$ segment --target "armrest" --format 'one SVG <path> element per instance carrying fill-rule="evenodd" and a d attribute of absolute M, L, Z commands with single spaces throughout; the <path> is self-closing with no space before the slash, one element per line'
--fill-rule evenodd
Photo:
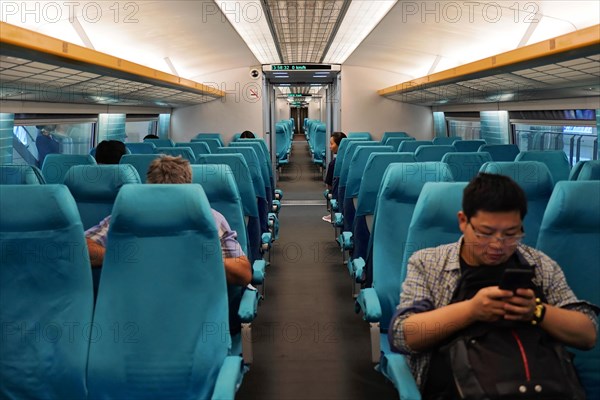
<path fill-rule="evenodd" d="M 400 400 L 421 400 L 421 395 L 408 365 L 404 356 L 396 353 L 386 353 L 380 360 L 380 369 L 395 385 L 400 395 Z"/>
<path fill-rule="evenodd" d="M 227 400 L 235 398 L 235 394 L 243 378 L 243 361 L 241 357 L 237 356 L 227 356 L 224 361 L 219 371 L 216 382 L 214 391 L 212 397 L 213 400 Z"/>
<path fill-rule="evenodd" d="M 355 311 L 358 313 L 361 309 L 363 312 L 363 318 L 368 322 L 378 322 L 381 318 L 382 313 L 380 303 L 375 289 L 371 288 L 367 288 L 361 290 L 356 300 L 355 307 Z"/>
<path fill-rule="evenodd" d="M 255 290 L 250 289 L 246 289 L 243 293 L 238 311 L 238 315 L 242 323 L 248 323 L 254 320 L 257 314 L 258 304 L 260 298 L 260 294 Z"/>
<path fill-rule="evenodd" d="M 366 263 L 362 257 L 358 257 L 360 258 L 353 259 L 352 262 L 352 269 L 350 272 L 353 277 L 354 281 L 357 283 L 362 283 L 365 281 L 364 277 L 365 273 Z"/>
<path fill-rule="evenodd" d="M 253 262 L 252 271 L 253 271 L 252 278 L 252 284 L 255 285 L 259 285 L 263 283 L 264 281 L 266 262 L 265 260 L 257 260 Z"/>
<path fill-rule="evenodd" d="M 338 203 L 336 199 L 331 199 L 330 202 L 331 208 L 335 213 L 335 211 L 339 211 L 339 208 Z"/>
<path fill-rule="evenodd" d="M 268 244 L 270 248 L 270 246 L 272 239 L 272 234 L 270 232 L 264 233 L 261 236 L 261 240 L 263 245 Z"/>
<path fill-rule="evenodd" d="M 344 231 L 340 234 L 339 240 L 342 250 L 349 250 L 353 249 L 353 236 L 352 232 Z"/>
<path fill-rule="evenodd" d="M 283 198 L 283 191 L 280 189 L 275 189 L 274 194 L 275 199 L 281 201 Z"/>
<path fill-rule="evenodd" d="M 328 189 L 326 189 L 323 193 L 324 198 L 327 200 L 331 199 L 330 198 L 330 190 Z"/>
<path fill-rule="evenodd" d="M 281 207 L 281 202 L 278 200 L 272 200 L 272 212 L 277 213 L 278 213 Z"/>
<path fill-rule="evenodd" d="M 341 213 L 335 213 L 334 216 L 332 223 L 335 227 L 342 227 L 343 225 L 343 214 Z"/>

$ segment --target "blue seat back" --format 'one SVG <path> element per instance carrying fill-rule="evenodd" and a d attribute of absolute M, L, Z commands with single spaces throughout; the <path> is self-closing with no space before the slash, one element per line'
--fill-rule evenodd
<path fill-rule="evenodd" d="M 196 158 L 193 151 L 190 147 L 156 147 L 156 154 L 164 154 L 170 156 L 177 157 L 181 157 L 187 160 L 192 164 L 196 163 Z"/>
<path fill-rule="evenodd" d="M 399 138 L 410 137 L 406 132 L 400 131 L 396 131 L 398 132 L 384 132 L 384 134 L 381 140 L 381 141 L 384 145 L 388 145 L 387 141 L 391 138 Z"/>
<path fill-rule="evenodd" d="M 128 155 L 124 155 L 122 156 L 119 164 L 127 164 L 133 166 L 136 170 L 140 178 L 140 183 L 145 183 L 149 166 L 153 160 L 161 156 L 158 154 L 132 154 Z"/>
<path fill-rule="evenodd" d="M 353 157 L 356 151 L 360 147 L 382 147 L 382 143 L 375 141 L 364 141 L 350 141 L 346 147 L 346 150 L 343 159 L 343 161 L 340 172 L 340 187 L 344 187 L 346 186 L 349 170 L 350 165 Z M 337 158 L 336 164 L 341 160 Z M 343 196 L 339 198 L 343 200 Z"/>
<path fill-rule="evenodd" d="M 333 175 L 334 178 L 338 177 L 339 179 L 342 170 L 342 166 L 346 151 L 348 145 L 353 141 L 358 140 L 363 141 L 367 140 L 363 138 L 343 138 L 340 143 L 338 149 Z"/>
<path fill-rule="evenodd" d="M 452 145 L 457 141 L 462 140 L 462 138 L 460 137 L 436 137 L 432 139 L 432 144 L 437 145 Z"/>
<path fill-rule="evenodd" d="M 244 146 L 242 147 L 227 147 L 219 148 L 216 154 L 241 154 L 245 160 L 251 175 L 256 196 L 262 198 L 266 199 L 267 195 L 265 190 L 266 186 L 263 175 L 261 166 L 258 159 L 256 152 L 253 148 Z"/>
<path fill-rule="evenodd" d="M 516 157 L 519 153 L 519 149 L 517 145 L 513 144 L 499 144 L 495 145 L 489 144 L 485 144 L 480 146 L 478 150 L 480 152 L 488 152 L 491 156 L 493 161 L 514 161 Z"/>
<path fill-rule="evenodd" d="M 276 123 L 276 128 L 275 132 L 276 138 L 276 156 L 278 160 L 283 160 L 287 158 L 287 153 L 289 146 L 289 141 L 285 131 L 285 127 L 283 123 Z"/>
<path fill-rule="evenodd" d="M 441 161 L 444 155 L 448 153 L 455 152 L 454 146 L 442 145 L 423 145 L 418 147 L 415 151 L 415 157 L 418 162 Z"/>
<path fill-rule="evenodd" d="M 420 140 L 410 140 L 408 141 L 404 141 L 399 145 L 398 150 L 400 152 L 410 152 L 414 153 L 416 151 L 419 146 L 426 145 L 433 145 L 432 141 Z"/>
<path fill-rule="evenodd" d="M 569 176 L 569 180 L 577 180 L 582 168 L 585 163 L 587 163 L 587 160 L 581 160 L 576 163 L 571 169 Z"/>
<path fill-rule="evenodd" d="M 370 132 L 349 132 L 347 136 L 351 138 L 359 138 L 364 139 L 369 141 L 372 140 Z"/>
<path fill-rule="evenodd" d="M 570 173 L 570 164 L 566 155 L 563 151 L 552 151 L 548 150 L 546 151 L 524 151 L 519 153 L 515 159 L 515 161 L 538 161 L 544 163 L 548 168 L 552 177 L 554 184 L 562 180 L 568 180 Z"/>
<path fill-rule="evenodd" d="M 65 178 L 64 184 L 68 187 L 76 202 L 84 228 L 87 229 L 97 224 L 103 219 L 111 213 L 114 202 L 121 188 L 125 185 L 131 183 L 141 183 L 138 172 L 131 165 L 125 164 L 117 165 L 98 165 L 78 166 L 72 167 L 70 171 Z"/>
<path fill-rule="evenodd" d="M 372 266 L 373 286 L 377 292 L 382 310 L 381 327 L 386 329 L 399 299 L 400 286 L 402 277 L 400 265 L 405 249 L 411 247 L 412 243 L 407 237 L 409 226 L 414 209 L 422 189 L 426 182 L 445 182 L 452 181 L 451 172 L 447 165 L 439 162 L 429 163 L 407 163 L 391 164 L 384 175 L 380 190 L 375 212 L 372 237 Z M 434 208 L 433 204 L 429 206 Z"/>
<path fill-rule="evenodd" d="M 600 160 L 590 160 L 583 165 L 579 174 L 576 180 L 600 180 Z"/>
<path fill-rule="evenodd" d="M 91 269 L 82 226 L 75 202 L 66 187 L 62 185 L 6 185 L 0 188 L 0 201 L 2 208 L 0 215 L 0 239 L 2 251 L 2 261 L 0 271 L 0 322 L 2 326 L 0 381 L 0 397 L 4 399 L 86 399 L 86 370 L 89 334 L 86 330 L 92 322 L 93 301 Z"/>
<path fill-rule="evenodd" d="M 221 147 L 225 146 L 224 145 L 224 144 L 221 133 L 198 133 L 195 137 L 194 139 L 205 139 L 203 138 L 217 139 L 219 142 Z"/>
<path fill-rule="evenodd" d="M 558 263 L 562 269 L 569 285 L 578 298 L 596 304 L 600 304 L 600 291 L 598 291 L 598 282 L 600 282 L 600 232 L 600 181 L 562 181 L 557 183 L 548 204 L 542 223 L 537 244 L 537 248 L 545 253 Z M 600 376 L 597 369 L 600 364 L 600 347 L 596 345 L 595 349 L 588 351 L 576 351 L 575 363 L 579 376 L 587 394 L 587 399 L 595 399 L 600 398 Z"/>
<path fill-rule="evenodd" d="M 4 185 L 7 184 L 44 184 L 45 182 L 44 178 L 41 172 L 37 167 L 29 165 L 3 164 L 0 167 L 0 184 Z"/>
<path fill-rule="evenodd" d="M 149 143 L 153 144 L 157 147 L 172 147 L 174 146 L 174 142 L 170 139 L 144 139 L 143 142 L 145 143 Z"/>
<path fill-rule="evenodd" d="M 247 253 L 248 242 L 241 198 L 238 188 L 231 169 L 228 165 L 220 165 L 218 168 L 214 165 L 206 165 L 192 165 L 192 183 L 200 184 L 206 195 L 211 207 L 223 215 L 233 230 L 237 232 L 237 240 L 244 251 Z"/>
<path fill-rule="evenodd" d="M 244 143 L 236 142 L 235 144 L 231 144 L 230 149 L 237 150 L 239 151 L 246 157 L 245 153 L 250 157 L 255 158 L 258 164 L 265 188 L 266 197 L 269 204 L 272 200 L 273 192 L 271 176 L 269 172 L 270 168 L 269 167 L 270 165 L 263 155 L 261 146 L 257 143 Z M 249 158 L 246 158 L 247 163 Z M 253 165 L 250 162 L 249 165 Z"/>
<path fill-rule="evenodd" d="M 208 144 L 201 142 L 184 142 L 180 143 L 175 143 L 175 147 L 189 147 L 192 151 L 193 152 L 196 159 L 201 155 L 207 154 L 211 154 Z"/>
<path fill-rule="evenodd" d="M 313 155 L 312 160 L 314 164 L 322 165 L 325 163 L 326 151 L 326 146 L 328 142 L 326 140 L 326 136 L 327 132 L 326 128 L 326 124 L 320 123 L 316 124 L 316 128 L 311 138 L 313 142 Z"/>
<path fill-rule="evenodd" d="M 63 183 L 66 174 L 71 167 L 77 165 L 96 165 L 96 160 L 90 155 L 60 154 L 48 154 L 45 158 L 41 171 L 46 183 L 50 184 L 59 183 Z"/>
<path fill-rule="evenodd" d="M 256 196 L 252 182 L 251 174 L 243 155 L 239 154 L 211 154 L 201 156 L 197 161 L 198 164 L 221 165 L 228 166 L 236 183 L 242 202 L 244 215 L 248 217 L 258 217 L 258 212 L 256 200 Z M 222 174 L 218 170 L 215 174 Z"/>
<path fill-rule="evenodd" d="M 103 327 L 118 327 L 130 335 L 119 340 L 97 340 L 90 343 L 88 370 L 88 389 L 92 398 L 140 398 L 149 397 L 149 387 L 153 398 L 210 398 L 220 369 L 230 346 L 226 281 L 218 234 L 208 201 L 200 185 L 163 184 L 159 185 L 128 185 L 119 193 L 113 212 L 93 323 Z M 135 249 L 136 253 L 123 264 L 123 249 Z"/>
<path fill-rule="evenodd" d="M 523 223 L 526 236 L 522 242 L 531 246 L 535 246 L 542 218 L 553 188 L 552 178 L 546 165 L 537 161 L 526 161 L 516 162 L 492 162 L 486 163 L 481 167 L 481 172 L 510 176 L 525 192 L 527 199 L 528 211 Z"/>
<path fill-rule="evenodd" d="M 219 140 L 215 138 L 196 138 L 191 140 L 191 142 L 198 142 L 205 143 L 209 146 L 211 153 L 212 154 L 216 153 L 219 148 L 223 147 L 220 140 Z"/>
<path fill-rule="evenodd" d="M 137 143 L 125 143 L 126 148 L 129 149 L 130 153 L 133 154 L 154 154 L 155 152 L 156 146 L 153 142 L 145 141 L 147 142 Z"/>
<path fill-rule="evenodd" d="M 414 141 L 415 139 L 416 138 L 408 137 L 390 137 L 385 142 L 381 141 L 384 145 L 393 146 L 391 147 L 395 150 L 393 151 L 398 151 L 401 143 L 404 141 Z"/>
<path fill-rule="evenodd" d="M 450 166 L 455 182 L 469 182 L 477 175 L 483 164 L 492 161 L 491 156 L 485 152 L 451 152 L 443 155 L 442 162 L 446 163 Z"/>
<path fill-rule="evenodd" d="M 268 176 L 272 187 L 273 183 L 273 170 L 271 164 L 270 154 L 266 144 L 263 139 L 240 139 L 239 141 L 230 143 L 230 146 L 235 147 L 253 147 L 255 150 L 261 164 L 264 164 L 263 168 L 268 172 Z"/>
<path fill-rule="evenodd" d="M 486 144 L 486 140 L 458 140 L 453 143 L 454 148 L 458 152 L 477 152 L 478 150 L 481 146 Z"/>

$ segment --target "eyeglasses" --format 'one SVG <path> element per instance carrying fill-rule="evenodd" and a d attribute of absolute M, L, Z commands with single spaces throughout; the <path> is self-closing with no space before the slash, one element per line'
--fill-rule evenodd
<path fill-rule="evenodd" d="M 513 245 L 517 244 L 525 237 L 525 233 L 511 234 L 507 234 L 498 236 L 496 233 L 488 234 L 481 233 L 470 221 L 468 223 L 471 227 L 476 237 L 483 243 L 491 243 L 495 239 L 499 241 L 505 245 Z"/>

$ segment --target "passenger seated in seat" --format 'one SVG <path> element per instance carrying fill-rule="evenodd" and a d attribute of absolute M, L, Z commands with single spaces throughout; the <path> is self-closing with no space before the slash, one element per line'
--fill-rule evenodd
<path fill-rule="evenodd" d="M 330 150 L 332 154 L 332 159 L 329 164 L 327 169 L 326 176 L 324 182 L 329 190 L 332 190 L 333 182 L 333 173 L 336 159 L 335 155 L 337 154 L 339 146 L 343 138 L 346 138 L 346 135 L 342 132 L 333 132 L 330 138 Z M 328 214 L 324 216 L 323 215 L 322 219 L 327 222 L 331 223 L 331 216 L 332 215 Z"/>
<path fill-rule="evenodd" d="M 159 136 L 158 136 L 154 134 L 150 134 L 146 135 L 143 139 L 145 140 L 146 139 L 159 139 Z"/>
<path fill-rule="evenodd" d="M 255 138 L 255 136 L 251 131 L 247 130 L 243 132 L 242 133 L 240 136 L 241 139 L 250 139 Z"/>
<path fill-rule="evenodd" d="M 122 156 L 127 153 L 126 147 L 124 143 L 120 141 L 114 140 L 106 140 L 99 143 L 96 148 L 95 159 L 98 164 L 118 164 Z"/>
<path fill-rule="evenodd" d="M 244 286 L 250 283 L 252 276 L 250 263 L 237 241 L 237 233 L 231 229 L 223 215 L 216 211 L 212 210 L 219 235 L 226 274 L 227 284 Z M 154 160 L 149 167 L 147 175 L 147 183 L 153 184 L 180 183 L 192 183 L 192 173 L 190 163 L 181 157 L 164 156 Z M 108 231 L 110 222 L 110 215 L 96 225 L 85 232 L 92 268 L 101 268 L 104 257 Z"/>
<path fill-rule="evenodd" d="M 594 348 L 597 335 L 597 307 L 577 298 L 569 287 L 559 266 L 544 253 L 519 243 L 524 235 L 522 223 L 527 211 L 526 197 L 522 189 L 508 177 L 481 173 L 468 184 L 463 193 L 462 211 L 458 212 L 458 223 L 463 235 L 458 242 L 418 251 L 410 257 L 397 311 L 390 324 L 389 339 L 394 350 L 406 354 L 412 373 L 423 394 L 423 399 L 459 399 L 454 381 L 450 358 L 441 348 L 476 324 L 490 330 L 508 326 L 517 326 L 529 329 L 536 328 L 537 335 L 547 335 L 562 344 L 582 349 Z M 500 282 L 504 269 L 524 266 L 534 272 L 534 279 L 528 278 L 529 288 L 519 288 L 515 290 L 501 290 L 498 285 L 489 282 Z M 457 293 L 472 293 L 472 298 L 466 295 L 459 299 Z M 523 370 L 523 365 L 517 362 L 514 369 Z"/>

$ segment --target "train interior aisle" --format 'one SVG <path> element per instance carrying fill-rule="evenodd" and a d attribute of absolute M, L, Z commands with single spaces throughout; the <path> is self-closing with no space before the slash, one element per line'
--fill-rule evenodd
<path fill-rule="evenodd" d="M 305 136 L 295 134 L 290 164 L 283 168 L 278 185 L 285 193 L 280 216 L 280 237 L 272 249 L 271 266 L 267 268 L 266 291 L 257 319 L 253 324 L 254 362 L 246 376 L 236 398 L 243 399 L 342 399 L 393 398 L 397 395 L 394 386 L 375 370 L 370 360 L 370 346 L 368 325 L 354 312 L 351 284 L 330 225 L 321 219 L 327 213 L 323 196 L 324 185 L 321 172 L 311 161 Z"/>

